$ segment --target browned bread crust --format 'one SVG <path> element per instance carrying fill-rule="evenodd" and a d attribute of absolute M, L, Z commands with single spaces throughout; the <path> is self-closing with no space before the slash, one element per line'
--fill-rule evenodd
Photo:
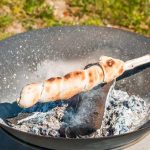
<path fill-rule="evenodd" d="M 25 86 L 21 92 L 21 97 L 17 100 L 19 105 L 22 107 L 30 107 L 32 106 L 39 101 L 42 102 L 54 101 L 62 99 L 66 100 L 82 92 L 90 90 L 94 87 L 104 82 L 106 83 L 110 82 L 120 76 L 124 71 L 124 62 L 120 60 L 105 56 L 102 56 L 97 64 L 99 65 L 94 65 L 84 70 L 80 70 L 68 73 L 63 77 L 57 77 L 51 78 L 40 83 L 36 83 Z"/>

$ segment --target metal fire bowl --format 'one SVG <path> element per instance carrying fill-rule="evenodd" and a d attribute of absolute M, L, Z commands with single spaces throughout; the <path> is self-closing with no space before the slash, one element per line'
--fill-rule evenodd
<path fill-rule="evenodd" d="M 0 42 L 0 118 L 7 118 L 17 114 L 21 110 L 14 101 L 19 95 L 21 88 L 28 83 L 39 80 L 38 79 L 37 66 L 47 60 L 64 63 L 66 62 L 72 62 L 69 64 L 76 64 L 76 68 L 80 68 L 86 64 L 97 61 L 101 55 L 106 55 L 121 59 L 125 61 L 131 59 L 150 53 L 150 38 L 148 38 L 129 32 L 111 28 L 97 27 L 83 27 L 76 26 L 72 27 L 57 27 L 32 31 L 14 36 Z M 0 125 L 2 130 L 14 138 L 22 142 L 33 146 L 50 149 L 73 150 L 89 150 L 93 149 L 98 150 L 107 149 L 111 149 L 125 146 L 135 141 L 146 134 L 147 134 L 150 129 L 150 120 L 140 129 L 130 133 L 115 136 L 91 139 L 75 139 L 53 138 L 41 136 L 22 132 L 11 128 L 2 123 Z M 118 80 L 116 88 L 118 88 L 126 91 L 130 94 L 138 95 L 146 100 L 148 105 L 150 102 L 150 63 L 127 73 Z M 0 135 L 1 143 L 5 143 L 7 140 L 1 133 Z M 35 76 L 32 76 L 35 72 Z"/>

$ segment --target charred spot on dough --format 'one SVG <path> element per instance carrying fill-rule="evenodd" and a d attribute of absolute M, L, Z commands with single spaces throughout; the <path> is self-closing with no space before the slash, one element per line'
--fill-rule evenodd
<path fill-rule="evenodd" d="M 51 78 L 46 81 L 51 82 L 55 80 L 55 78 Z"/>
<path fill-rule="evenodd" d="M 89 74 L 89 77 L 92 77 L 92 74 L 89 70 L 88 76 Z"/>
<path fill-rule="evenodd" d="M 77 71 L 76 70 L 75 75 L 81 75 L 83 73 L 81 71 Z"/>
<path fill-rule="evenodd" d="M 64 76 L 65 79 L 68 79 L 72 77 L 70 76 L 74 77 L 77 77 L 82 75 L 83 73 L 81 71 L 77 71 L 75 72 L 69 73 Z"/>
<path fill-rule="evenodd" d="M 115 61 L 111 59 L 108 59 L 110 60 L 106 60 L 108 61 L 106 62 L 109 67 L 112 67 L 115 63 Z"/>
<path fill-rule="evenodd" d="M 91 72 L 89 72 L 89 82 L 92 83 L 93 83 L 93 76 Z"/>
<path fill-rule="evenodd" d="M 63 79 L 60 77 L 56 77 L 56 79 L 61 80 L 59 79 Z"/>
<path fill-rule="evenodd" d="M 76 73 L 75 71 L 73 75 L 76 77 L 76 76 L 81 78 L 81 80 L 84 80 L 85 78 L 85 73 L 81 71 L 76 71 Z"/>
<path fill-rule="evenodd" d="M 69 79 L 71 76 L 70 72 L 68 75 L 67 73 L 64 77 L 65 79 Z"/>

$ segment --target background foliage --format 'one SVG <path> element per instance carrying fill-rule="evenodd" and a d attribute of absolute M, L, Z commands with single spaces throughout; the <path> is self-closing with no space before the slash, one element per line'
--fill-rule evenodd
<path fill-rule="evenodd" d="M 29 30 L 52 26 L 73 25 L 90 25 L 107 26 L 111 26 L 125 29 L 130 30 L 150 37 L 150 0 L 0 0 L 0 39 L 3 39 L 14 34 L 27 31 Z"/>

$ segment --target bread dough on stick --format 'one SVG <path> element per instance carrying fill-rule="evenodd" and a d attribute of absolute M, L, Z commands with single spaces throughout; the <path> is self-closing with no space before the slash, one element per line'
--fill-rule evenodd
<path fill-rule="evenodd" d="M 86 69 L 77 71 L 71 72 L 62 77 L 54 77 L 44 81 L 40 83 L 33 83 L 25 86 L 22 90 L 20 96 L 21 97 L 17 99 L 18 104 L 22 107 L 27 108 L 32 106 L 38 102 L 47 102 L 59 100 L 66 100 L 82 92 L 88 91 L 92 89 L 94 87 L 102 83 L 106 83 L 110 82 L 120 76 L 124 71 L 124 65 L 125 63 L 121 60 L 105 56 L 101 56 L 99 61 L 94 65 Z"/>

